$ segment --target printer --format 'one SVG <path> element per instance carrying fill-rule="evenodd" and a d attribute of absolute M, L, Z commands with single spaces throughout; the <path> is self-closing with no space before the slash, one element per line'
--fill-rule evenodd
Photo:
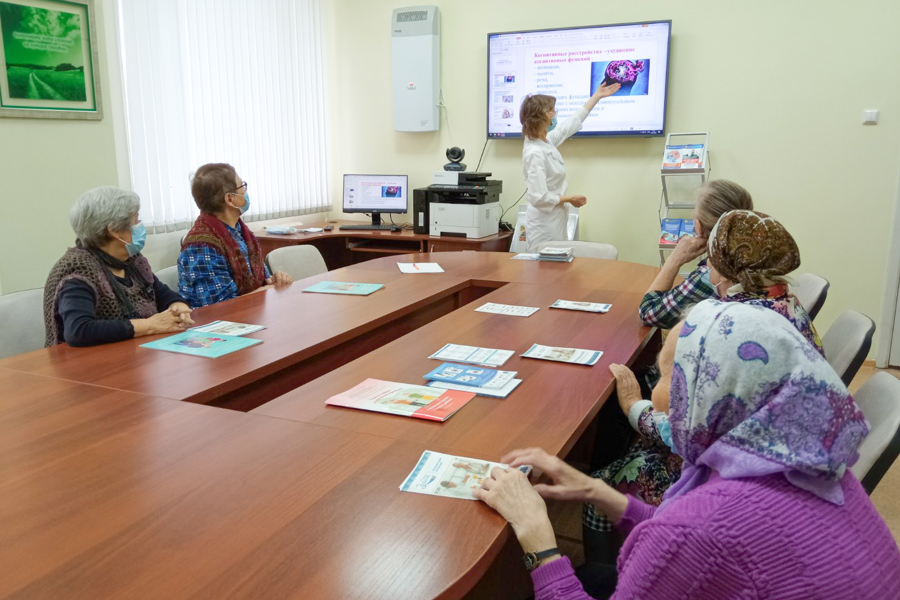
<path fill-rule="evenodd" d="M 501 211 L 499 197 L 502 190 L 502 182 L 498 180 L 490 180 L 491 173 L 439 171 L 434 173 L 432 185 L 414 190 L 413 199 L 415 233 L 436 236 L 451 236 L 473 238 L 481 238 L 496 234 L 498 230 Z"/>

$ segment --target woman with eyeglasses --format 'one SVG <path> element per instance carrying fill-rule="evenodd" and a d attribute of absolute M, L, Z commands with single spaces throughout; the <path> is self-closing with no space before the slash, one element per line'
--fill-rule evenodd
<path fill-rule="evenodd" d="M 140 198 L 132 192 L 113 187 L 99 187 L 88 191 L 78 199 L 70 212 L 70 222 L 76 234 L 76 246 L 68 250 L 52 269 L 44 288 L 45 346 L 66 342 L 73 346 L 87 346 L 113 342 L 148 335 L 181 331 L 192 325 L 191 310 L 182 297 L 162 283 L 154 274 L 146 258 L 141 255 L 147 231 L 139 220 Z"/>
<path fill-rule="evenodd" d="M 528 205 L 526 212 L 526 246 L 529 253 L 538 252 L 539 244 L 546 241 L 567 239 L 568 204 L 577 207 L 585 206 L 587 199 L 583 195 L 565 195 L 568 187 L 564 162 L 557 147 L 581 129 L 583 122 L 601 99 L 617 92 L 621 87 L 618 82 L 607 86 L 604 81 L 581 109 L 557 127 L 555 104 L 556 98 L 548 95 L 536 94 L 526 96 L 520 108 L 520 119 L 523 129 L 523 171 L 527 187 L 526 198 Z"/>
<path fill-rule="evenodd" d="M 205 306 L 261 290 L 270 285 L 282 286 L 292 283 L 291 277 L 283 272 L 270 273 L 264 262 L 259 242 L 241 218 L 250 206 L 248 183 L 240 178 L 232 166 L 224 163 L 211 163 L 198 168 L 192 180 L 192 195 L 201 213 L 184 240 L 178 260 L 179 290 L 192 307 Z"/>

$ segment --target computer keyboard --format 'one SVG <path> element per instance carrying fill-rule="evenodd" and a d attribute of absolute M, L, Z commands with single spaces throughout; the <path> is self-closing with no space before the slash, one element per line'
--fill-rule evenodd
<path fill-rule="evenodd" d="M 370 224 L 368 225 L 343 225 L 339 226 L 339 230 L 347 230 L 354 231 L 352 230 L 363 231 L 377 230 L 396 231 L 401 231 L 401 227 L 398 225 L 387 224 L 375 225 Z"/>

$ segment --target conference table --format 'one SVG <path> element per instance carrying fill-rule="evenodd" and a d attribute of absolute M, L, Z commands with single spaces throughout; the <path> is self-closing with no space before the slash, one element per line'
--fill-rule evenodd
<path fill-rule="evenodd" d="M 267 326 L 250 335 L 263 343 L 214 360 L 141 348 L 155 336 L 90 348 L 52 347 L 0 361 L 0 570 L 0 598 L 455 598 L 498 597 L 499 581 L 488 576 L 518 550 L 503 519 L 483 503 L 399 492 L 399 487 L 425 450 L 495 461 L 514 447 L 537 446 L 564 457 L 591 424 L 615 385 L 607 366 L 614 362 L 630 364 L 654 349 L 658 336 L 637 319 L 637 306 L 658 268 L 624 262 L 577 258 L 570 265 L 516 260 L 509 253 L 447 252 L 376 259 L 194 311 L 198 325 L 220 319 Z M 504 400 L 478 396 L 443 423 L 327 406 L 324 400 L 370 377 L 423 385 L 422 375 L 440 363 L 426 357 L 448 343 L 516 350 L 503 369 L 517 371 L 523 383 Z M 599 350 L 605 353 L 593 368 L 519 357 L 534 343 Z M 302 292 L 316 281 L 383 283 L 385 287 L 369 296 L 341 296 Z M 475 312 L 486 301 L 540 308 L 528 318 Z M 549 309 L 556 299 L 611 303 L 605 314 Z M 445 273 L 404 275 L 396 262 L 439 262 Z"/>

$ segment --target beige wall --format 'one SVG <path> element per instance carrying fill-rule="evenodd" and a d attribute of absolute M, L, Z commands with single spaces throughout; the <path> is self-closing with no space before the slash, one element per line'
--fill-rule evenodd
<path fill-rule="evenodd" d="M 779 218 L 795 236 L 802 251 L 803 269 L 819 273 L 832 281 L 829 298 L 816 324 L 824 332 L 841 310 L 852 307 L 879 320 L 900 156 L 900 81 L 895 74 L 900 55 L 896 0 L 865 0 L 853 3 L 768 0 L 742 3 L 707 0 L 685 3 L 654 0 L 620 3 L 579 0 L 551 3 L 534 0 L 437 0 L 442 16 L 442 85 L 453 134 L 444 119 L 440 133 L 396 133 L 391 125 L 390 17 L 398 2 L 385 0 L 337 0 L 330 3 L 332 186 L 338 191 L 343 172 L 408 172 L 411 186 L 428 185 L 430 171 L 442 168 L 445 147 L 456 145 L 467 149 L 467 161 L 473 168 L 485 139 L 486 39 L 487 32 L 666 19 L 673 19 L 667 131 L 711 131 L 713 177 L 733 179 L 751 190 L 758 208 Z M 590 202 L 581 212 L 581 238 L 612 243 L 620 249 L 620 259 L 657 265 L 658 208 L 660 195 L 659 169 L 664 139 L 573 139 L 562 147 L 572 193 L 586 194 Z M 522 195 L 521 141 L 490 141 L 482 168 L 504 181 L 504 207 Z M 880 108 L 882 121 L 875 127 L 860 125 L 863 108 Z"/>

